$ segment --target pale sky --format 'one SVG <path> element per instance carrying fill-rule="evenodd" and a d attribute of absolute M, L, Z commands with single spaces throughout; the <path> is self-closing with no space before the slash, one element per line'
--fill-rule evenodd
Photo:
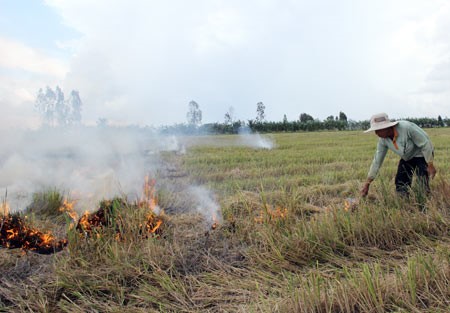
<path fill-rule="evenodd" d="M 450 117 L 450 1 L 444 0 L 309 0 L 168 0 L 164 1 L 144 0 L 0 0 L 0 128 L 15 126 L 32 127 L 39 125 L 39 117 L 32 107 L 39 88 L 60 86 L 67 96 L 73 88 L 79 91 L 83 104 L 82 118 L 84 124 L 94 124 L 100 117 L 119 124 L 153 125 L 185 123 L 189 100 L 197 101 L 203 113 L 203 123 L 224 121 L 224 115 L 232 105 L 236 119 L 247 120 L 256 118 L 256 103 L 262 101 L 266 106 L 266 119 L 272 121 L 282 121 L 284 113 L 289 120 L 296 120 L 303 111 L 321 120 L 343 111 L 349 119 L 362 120 L 377 112 L 387 112 L 392 118 L 413 117 Z"/>

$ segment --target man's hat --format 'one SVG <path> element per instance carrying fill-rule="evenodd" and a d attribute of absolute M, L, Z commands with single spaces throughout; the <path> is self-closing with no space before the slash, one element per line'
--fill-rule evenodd
<path fill-rule="evenodd" d="M 397 121 L 391 122 L 388 117 L 389 116 L 385 113 L 380 113 L 372 116 L 370 120 L 370 127 L 368 130 L 364 131 L 366 133 L 372 131 L 374 131 L 391 127 L 396 125 L 400 122 Z"/>

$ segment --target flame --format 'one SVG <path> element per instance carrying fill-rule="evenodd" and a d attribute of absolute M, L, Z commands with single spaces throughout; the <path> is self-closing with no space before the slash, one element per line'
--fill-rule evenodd
<path fill-rule="evenodd" d="M 344 211 L 349 211 L 349 210 L 351 206 L 349 201 L 347 200 L 345 200 L 344 203 Z"/>
<path fill-rule="evenodd" d="M 79 221 L 79 225 L 80 224 L 84 227 L 82 228 L 88 229 L 90 224 L 89 222 L 89 218 L 90 214 L 89 211 L 85 211 Z"/>
<path fill-rule="evenodd" d="M 61 212 L 67 213 L 67 214 L 73 221 L 74 222 L 78 219 L 78 215 L 74 208 L 76 201 L 70 201 L 66 199 L 65 198 L 59 210 Z M 74 225 L 74 223 L 73 222 L 70 226 L 71 229 Z"/>
<path fill-rule="evenodd" d="M 344 202 L 344 209 L 346 212 L 350 210 L 354 210 L 357 206 L 358 205 L 358 201 L 354 198 L 346 198 Z"/>
<path fill-rule="evenodd" d="M 215 213 L 214 212 L 212 218 L 213 224 L 211 225 L 211 229 L 214 230 L 219 226 L 219 222 Z"/>
<path fill-rule="evenodd" d="M 75 201 L 70 202 L 66 199 L 64 199 L 63 203 L 59 210 L 62 212 L 69 212 L 73 211 L 75 203 Z"/>
<path fill-rule="evenodd" d="M 275 209 L 267 208 L 265 209 L 267 210 L 261 210 L 259 216 L 258 216 L 254 218 L 255 222 L 259 223 L 263 223 L 265 221 L 273 221 L 279 219 L 283 219 L 287 217 L 287 208 L 282 208 L 276 205 Z"/>
<path fill-rule="evenodd" d="M 114 227 L 116 231 L 115 238 L 118 241 L 122 240 L 122 229 L 119 225 L 111 224 L 109 220 L 108 214 L 104 208 L 100 208 L 100 209 L 93 213 L 85 212 L 79 220 L 76 229 L 88 236 L 91 236 L 93 229 L 100 229 L 106 227 Z M 157 218 L 153 212 L 149 212 L 146 216 L 145 225 L 145 229 L 147 233 L 155 234 L 160 228 L 163 222 L 162 220 Z M 117 220 L 121 220 L 121 215 L 119 211 L 117 214 Z M 96 233 L 97 237 L 99 237 L 101 233 Z"/>
<path fill-rule="evenodd" d="M 92 213 L 86 212 L 82 215 L 77 224 L 76 229 L 83 233 L 87 236 L 91 235 L 93 229 L 97 228 L 114 227 L 116 232 L 115 239 L 118 240 L 122 240 L 123 229 L 120 225 L 122 218 L 122 213 L 114 208 L 113 202 L 109 201 L 105 201 L 98 210 Z M 144 233 L 157 234 L 160 230 L 163 223 L 162 219 L 157 216 L 155 212 L 159 209 L 155 192 L 156 181 L 146 176 L 143 187 L 143 192 L 141 198 L 136 203 L 136 208 L 146 210 L 145 220 L 146 221 L 139 225 L 143 230 L 145 229 Z M 128 207 L 124 201 L 119 207 Z M 111 223 L 111 215 L 116 222 Z M 143 234 L 145 238 L 148 235 Z M 100 236 L 98 232 L 96 236 Z"/>
<path fill-rule="evenodd" d="M 146 175 L 144 180 L 143 191 L 140 202 L 140 206 L 145 206 L 151 210 L 151 211 L 155 211 L 158 207 L 158 203 L 157 199 L 155 195 L 155 190 L 156 180 L 154 179 L 150 179 L 148 175 Z"/>
<path fill-rule="evenodd" d="M 150 231 L 150 233 L 154 233 L 159 229 L 162 224 L 162 220 L 158 220 L 156 223 L 156 224 Z"/>
<path fill-rule="evenodd" d="M 0 206 L 0 246 L 11 249 L 16 248 L 20 248 L 26 251 L 30 250 L 39 253 L 47 254 L 61 251 L 68 244 L 67 239 L 57 240 L 51 232 L 42 232 L 27 226 L 24 219 L 17 215 L 10 215 L 8 205 L 5 200 Z M 78 214 L 74 211 L 75 202 L 65 199 L 60 207 L 60 211 L 68 214 L 73 221 L 69 228 L 75 228 L 86 235 L 91 235 L 94 228 L 115 227 L 116 234 L 114 238 L 119 241 L 123 239 L 122 229 L 118 223 L 111 223 L 110 214 L 114 209 L 113 202 L 107 201 L 96 212 L 90 213 L 87 210 L 78 220 Z M 148 234 L 159 234 L 164 221 L 156 215 L 155 210 L 159 208 L 155 192 L 155 180 L 146 176 L 143 188 L 143 194 L 140 201 L 137 203 L 137 207 L 143 209 L 148 209 L 145 219 L 145 234 L 141 234 L 146 238 Z M 120 212 L 115 211 L 113 215 L 119 222 L 122 218 Z M 214 225 L 218 225 L 214 216 Z M 99 237 L 101 233 L 95 233 L 95 236 Z"/>
<path fill-rule="evenodd" d="M 147 208 L 149 211 L 146 217 L 146 228 L 148 232 L 154 234 L 160 228 L 162 224 L 162 220 L 157 218 L 155 212 L 159 211 L 159 208 L 155 190 L 156 180 L 154 179 L 150 179 L 148 175 L 146 175 L 144 180 L 143 191 L 141 198 L 138 205 L 140 207 Z"/>
<path fill-rule="evenodd" d="M 45 233 L 41 235 L 42 243 L 42 244 L 46 244 L 44 245 L 51 243 L 52 240 L 54 240 L 53 235 L 52 237 L 51 233 Z"/>
<path fill-rule="evenodd" d="M 58 240 L 57 241 L 50 231 L 44 233 L 36 229 L 31 228 L 26 225 L 24 219 L 18 215 L 12 215 L 8 214 L 7 216 L 3 216 L 0 220 L 0 246 L 11 249 L 20 248 L 25 251 L 32 251 L 43 254 L 48 254 L 60 251 L 67 245 L 67 239 Z"/>
<path fill-rule="evenodd" d="M 8 203 L 6 201 L 2 202 L 2 203 L 0 207 L 0 214 L 2 214 L 4 216 L 8 216 L 10 212 L 10 208 Z"/>
<path fill-rule="evenodd" d="M 6 238 L 7 236 L 7 240 L 10 240 L 18 235 L 18 231 L 13 229 L 10 229 L 6 231 L 7 235 Z"/>

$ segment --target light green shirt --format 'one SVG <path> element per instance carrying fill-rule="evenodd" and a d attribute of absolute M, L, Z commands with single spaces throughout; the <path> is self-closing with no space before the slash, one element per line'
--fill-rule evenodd
<path fill-rule="evenodd" d="M 368 174 L 368 178 L 374 179 L 376 176 L 385 158 L 388 149 L 400 156 L 403 160 L 407 161 L 415 157 L 424 157 L 426 162 L 428 163 L 433 161 L 433 151 L 434 149 L 430 139 L 424 130 L 412 122 L 406 121 L 399 121 L 399 123 L 394 126 L 397 136 L 392 140 L 389 138 L 380 138 L 378 142 L 377 149 Z"/>

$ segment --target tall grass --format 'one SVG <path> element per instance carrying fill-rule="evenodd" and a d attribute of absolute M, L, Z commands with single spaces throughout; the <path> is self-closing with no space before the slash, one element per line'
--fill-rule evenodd
<path fill-rule="evenodd" d="M 26 213 L 30 213 L 35 214 L 42 217 L 49 218 L 55 218 L 62 215 L 61 208 L 64 202 L 66 196 L 60 191 L 55 188 L 46 190 L 39 192 L 35 192 L 32 196 L 32 201 L 27 208 Z"/>
<path fill-rule="evenodd" d="M 321 272 L 315 272 L 302 278 L 302 282 L 299 287 L 295 289 L 277 311 L 282 312 L 425 312 L 446 312 L 450 304 L 449 276 L 450 272 L 448 249 L 444 254 L 427 255 L 419 254 L 407 259 L 405 264 L 385 270 L 382 263 L 363 264 L 358 268 L 343 268 L 342 274 L 336 275 L 330 279 L 323 279 Z"/>

